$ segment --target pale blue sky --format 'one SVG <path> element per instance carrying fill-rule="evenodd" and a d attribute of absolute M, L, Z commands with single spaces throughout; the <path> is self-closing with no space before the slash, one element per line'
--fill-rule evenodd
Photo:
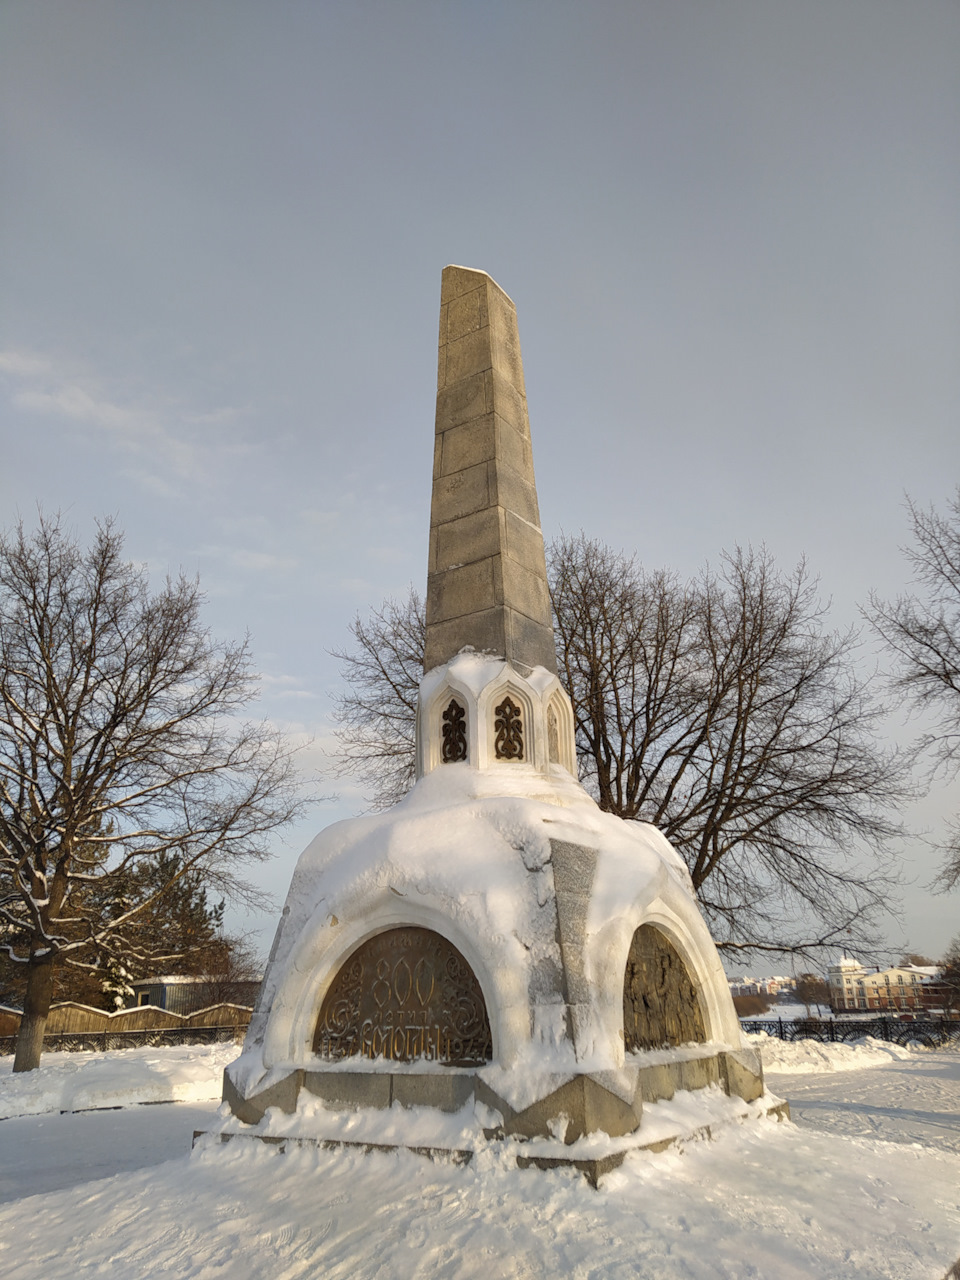
<path fill-rule="evenodd" d="M 118 515 L 134 558 L 201 574 L 213 627 L 228 637 L 248 631 L 266 679 L 262 711 L 327 745 L 338 670 L 326 651 L 345 642 L 351 615 L 425 580 L 440 269 L 450 261 L 488 270 L 518 305 L 544 533 L 579 529 L 686 574 L 734 543 L 765 543 L 786 568 L 805 553 L 839 624 L 851 622 L 871 587 L 893 594 L 906 585 L 904 495 L 941 506 L 960 478 L 960 76 L 960 10 L 954 2 L 656 3 L 290 3 L 6 0 L 0 13 L 0 100 L 3 154 L 0 202 L 0 418 L 4 440 L 0 524 L 42 505 L 65 510 L 85 537 L 98 513 Z M 937 953 L 960 928 L 960 897 L 930 899 L 915 885 L 890 942 Z M 296 854 L 314 828 L 362 803 L 345 790 L 292 834 L 261 878 L 282 899 Z M 958 795 L 940 789 L 916 815 L 934 832 Z M 904 851 L 907 878 L 927 882 L 935 862 L 917 843 Z"/>

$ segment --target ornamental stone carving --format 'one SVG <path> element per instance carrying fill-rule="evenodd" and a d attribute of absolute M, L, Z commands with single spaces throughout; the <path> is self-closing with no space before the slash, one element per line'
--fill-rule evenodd
<path fill-rule="evenodd" d="M 442 763 L 458 762 L 467 760 L 466 713 L 461 704 L 452 698 L 442 715 L 442 736 L 441 757 Z"/>
<path fill-rule="evenodd" d="M 356 950 L 341 968 L 323 1002 L 314 1039 L 314 1053 L 323 1059 L 338 1060 L 354 1056 L 404 1061 L 422 1059 L 452 1066 L 478 1065 L 492 1058 L 492 1039 L 484 999 L 474 973 L 462 954 L 446 939 L 432 930 L 410 926 L 379 933 Z"/>
<path fill-rule="evenodd" d="M 508 696 L 495 709 L 495 757 L 499 760 L 522 761 L 524 757 L 522 712 L 520 707 Z"/>
<path fill-rule="evenodd" d="M 656 1049 L 692 1042 L 705 1043 L 706 1036 L 698 992 L 679 954 L 662 932 L 652 925 L 643 925 L 634 933 L 627 961 L 623 995 L 624 1039 L 626 1052 L 638 1049 Z"/>

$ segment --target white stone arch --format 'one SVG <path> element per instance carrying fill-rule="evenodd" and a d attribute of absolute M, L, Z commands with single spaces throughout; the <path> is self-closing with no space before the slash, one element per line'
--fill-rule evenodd
<path fill-rule="evenodd" d="M 480 767 L 502 766 L 511 767 L 516 764 L 531 765 L 545 768 L 546 759 L 541 707 L 536 708 L 529 689 L 510 667 L 505 664 L 502 673 L 484 687 L 477 701 L 478 763 Z M 496 731 L 494 727 L 495 709 L 508 695 L 521 709 L 523 752 L 522 761 L 497 760 L 495 750 Z"/>
<path fill-rule="evenodd" d="M 645 925 L 656 927 L 673 946 L 697 987 L 707 1041 L 725 1041 L 736 1045 L 740 1043 L 739 1027 L 729 995 L 729 988 L 713 942 L 694 905 L 690 904 L 681 913 L 661 896 L 648 904 L 637 903 L 614 923 L 594 938 L 591 948 L 596 961 L 593 971 L 600 990 L 600 1007 L 606 1011 L 605 1024 L 623 1052 L 624 1042 L 623 1011 L 623 988 L 630 948 L 637 929 Z M 723 1007 L 722 997 L 729 1005 L 729 1009 Z"/>
<path fill-rule="evenodd" d="M 470 690 L 461 682 L 448 676 L 437 689 L 426 698 L 421 698 L 419 734 L 421 750 L 421 774 L 427 774 L 442 764 L 442 737 L 443 715 L 451 700 L 455 699 L 464 709 L 466 721 L 467 755 L 465 763 L 472 764 L 477 760 L 478 743 L 476 699 Z"/>
<path fill-rule="evenodd" d="M 431 929 L 456 947 L 470 966 L 481 989 L 491 1030 L 493 1061 L 500 1061 L 505 1050 L 512 1057 L 518 1030 L 516 1011 L 525 1008 L 526 993 L 522 983 L 515 982 L 516 967 L 507 963 L 491 966 L 467 933 L 446 913 L 429 905 L 406 900 L 399 902 L 394 894 L 383 894 L 376 903 L 367 903 L 361 915 L 335 926 L 328 924 L 329 915 L 318 916 L 304 930 L 274 996 L 273 1008 L 264 1037 L 264 1064 L 283 1063 L 304 1067 L 313 1061 L 312 1045 L 322 1002 L 344 964 L 359 947 L 379 933 L 407 926 Z"/>

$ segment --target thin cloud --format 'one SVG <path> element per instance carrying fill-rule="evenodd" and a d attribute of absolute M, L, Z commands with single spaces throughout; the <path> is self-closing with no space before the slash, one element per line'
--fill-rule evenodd
<path fill-rule="evenodd" d="M 178 481 L 209 474 L 209 436 L 199 441 L 184 439 L 175 426 L 216 427 L 234 424 L 241 411 L 227 406 L 203 413 L 169 411 L 149 402 L 121 397 L 104 385 L 103 380 L 75 364 L 59 362 L 42 353 L 18 349 L 0 350 L 0 372 L 10 386 L 9 399 L 18 409 L 96 430 L 111 439 L 116 446 L 150 461 L 150 469 L 132 467 L 130 475 L 151 488 L 170 486 L 156 476 L 157 463 Z M 222 460 L 223 442 L 217 441 L 218 453 Z"/>
<path fill-rule="evenodd" d="M 214 544 L 207 544 L 200 547 L 196 553 L 198 557 L 216 561 L 244 571 L 275 575 L 290 573 L 298 568 L 300 562 L 295 556 L 281 555 L 268 551 L 257 549 Z"/>

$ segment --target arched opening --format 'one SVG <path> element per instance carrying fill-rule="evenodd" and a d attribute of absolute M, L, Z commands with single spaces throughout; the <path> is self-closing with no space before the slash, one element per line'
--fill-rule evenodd
<path fill-rule="evenodd" d="M 429 1060 L 452 1066 L 477 1065 L 492 1059 L 492 1038 L 485 1003 L 477 978 L 463 955 L 442 935 L 423 927 L 407 926 L 376 934 L 352 953 L 340 969 L 322 1003 L 313 1045 L 315 1055 L 331 1061 L 356 1056 L 402 1061 Z"/>
<path fill-rule="evenodd" d="M 644 924 L 634 933 L 626 965 L 623 993 L 624 1038 L 626 1051 L 669 1047 L 691 1042 L 704 1043 L 706 1039 L 704 1019 L 698 991 L 678 951 L 664 934 L 653 925 Z"/>

